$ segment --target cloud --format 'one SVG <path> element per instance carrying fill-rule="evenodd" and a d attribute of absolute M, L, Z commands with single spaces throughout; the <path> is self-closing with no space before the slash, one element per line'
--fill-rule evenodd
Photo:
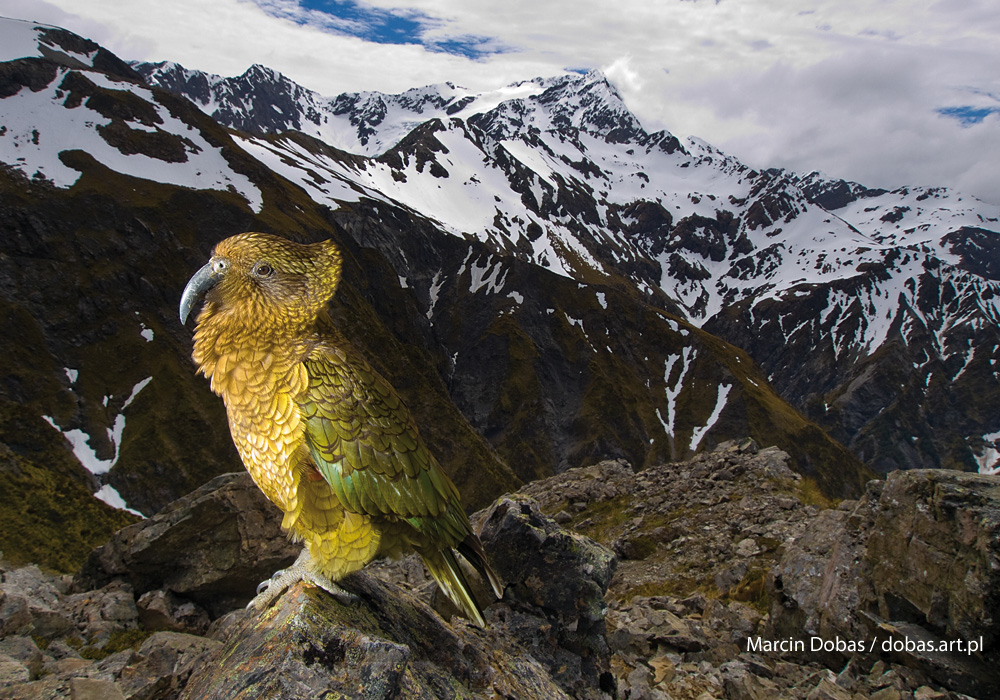
<path fill-rule="evenodd" d="M 601 67 L 601 70 L 608 79 L 615 84 L 623 94 L 627 93 L 632 94 L 640 92 L 643 89 L 645 82 L 637 71 L 633 70 L 630 65 L 631 59 L 628 55 L 615 60 L 611 63 Z"/>
<path fill-rule="evenodd" d="M 989 78 L 939 52 L 928 53 L 921 48 L 859 41 L 849 51 L 835 53 L 815 64 L 800 66 L 781 63 L 762 71 L 738 71 L 678 87 L 680 101 L 675 109 L 681 113 L 710 113 L 715 145 L 733 153 L 755 167 L 781 166 L 800 171 L 819 170 L 830 176 L 853 179 L 867 185 L 892 188 L 904 185 L 951 185 L 989 201 L 998 201 L 1000 178 L 983 164 L 990 154 L 1000 155 L 998 120 L 987 115 L 971 126 L 941 113 L 945 105 L 970 104 L 970 92 L 956 86 L 967 80 L 988 82 Z M 684 125 L 697 133 L 699 124 Z"/>
<path fill-rule="evenodd" d="M 223 75 L 237 75 L 254 63 L 267 64 L 305 86 L 327 95 L 360 90 L 398 91 L 447 80 L 478 90 L 569 69 L 603 68 L 645 127 L 700 137 L 757 167 L 781 166 L 808 171 L 814 169 L 874 186 L 892 187 L 920 183 L 954 186 L 991 201 L 1000 201 L 996 170 L 1000 125 L 987 96 L 1000 94 L 1000 16 L 991 0 L 812 0 L 805 9 L 800 0 L 742 0 L 734 2 L 617 0 L 509 0 L 504 3 L 472 3 L 465 0 L 181 0 L 128 0 L 0 0 L 0 13 L 47 21 L 90 36 L 127 59 L 169 60 Z"/>

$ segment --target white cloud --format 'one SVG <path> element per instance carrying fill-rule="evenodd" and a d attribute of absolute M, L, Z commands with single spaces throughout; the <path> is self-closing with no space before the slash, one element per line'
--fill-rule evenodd
<path fill-rule="evenodd" d="M 353 27 L 317 12 L 300 9 L 294 0 L 174 0 L 168 3 L 145 0 L 0 0 L 0 14 L 48 21 L 90 36 L 127 59 L 176 60 L 184 65 L 226 75 L 239 74 L 254 62 L 271 66 L 304 85 L 328 95 L 366 89 L 393 91 L 448 80 L 473 88 L 486 88 L 567 69 L 603 67 L 647 129 L 666 128 L 679 136 L 696 135 L 757 167 L 784 166 L 806 171 L 814 169 L 874 186 L 893 187 L 908 184 L 940 184 L 959 188 L 991 201 L 1000 201 L 1000 176 L 993 165 L 1000 154 L 1000 124 L 995 116 L 969 127 L 936 112 L 940 108 L 979 104 L 989 94 L 1000 95 L 1000 16 L 991 0 L 783 0 L 666 0 L 652 3 L 645 0 L 471 3 L 460 0 L 370 0 L 369 6 L 427 19 L 425 39 L 431 42 L 477 35 L 506 51 L 475 60 L 410 45 L 377 44 L 335 32 Z"/>

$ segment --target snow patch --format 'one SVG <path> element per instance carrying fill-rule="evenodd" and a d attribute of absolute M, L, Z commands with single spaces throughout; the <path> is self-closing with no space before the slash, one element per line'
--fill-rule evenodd
<path fill-rule="evenodd" d="M 441 289 L 445 281 L 441 280 L 441 271 L 438 271 L 433 278 L 429 293 L 429 305 L 425 316 L 431 321 L 439 295 Z"/>
<path fill-rule="evenodd" d="M 3 18 L 0 21 L 0 61 L 6 62 L 22 58 L 42 56 L 39 46 L 39 34 L 44 28 L 32 22 Z"/>
<path fill-rule="evenodd" d="M 984 443 L 982 454 L 974 455 L 976 461 L 979 466 L 978 471 L 983 474 L 1000 474 L 1000 432 L 994 432 L 982 436 Z"/>
<path fill-rule="evenodd" d="M 88 72 L 85 77 L 103 89 L 131 93 L 153 106 L 162 121 L 155 130 L 183 138 L 185 161 L 169 162 L 141 154 L 126 155 L 106 141 L 96 129 L 111 123 L 110 119 L 82 104 L 72 109 L 65 106 L 66 96 L 59 87 L 70 69 L 60 68 L 54 81 L 36 93 L 24 87 L 16 94 L 0 101 L 0 123 L 5 127 L 0 133 L 0 160 L 19 170 L 28 178 L 46 179 L 59 188 L 69 188 L 77 182 L 81 173 L 63 163 L 58 156 L 65 151 L 82 150 L 110 169 L 128 176 L 194 189 L 209 189 L 238 192 L 256 213 L 262 209 L 262 193 L 247 177 L 232 170 L 219 149 L 208 143 L 198 131 L 176 118 L 155 100 L 150 89 L 127 82 L 114 80 L 100 73 Z M 143 125 L 128 123 L 129 128 L 137 129 Z"/>
<path fill-rule="evenodd" d="M 491 257 L 489 257 L 486 264 L 480 267 L 478 259 L 471 267 L 470 270 L 471 279 L 470 284 L 470 292 L 474 294 L 484 287 L 486 287 L 488 293 L 497 293 L 502 289 L 506 276 L 506 271 L 500 263 Z"/>
<path fill-rule="evenodd" d="M 104 484 L 94 495 L 95 497 L 112 507 L 121 510 L 125 510 L 133 514 L 141 517 L 145 517 L 143 513 L 128 506 L 125 501 L 117 490 L 109 484 Z"/>
<path fill-rule="evenodd" d="M 665 420 L 657 408 L 657 415 L 664 426 L 664 430 L 669 437 L 674 438 L 676 410 L 676 401 L 683 388 L 684 379 L 690 368 L 697 353 L 692 346 L 685 346 L 681 355 L 671 355 L 667 357 L 665 364 L 664 378 L 667 403 L 666 410 L 667 416 Z M 679 377 L 671 384 L 671 375 L 678 360 L 682 362 Z"/>
<path fill-rule="evenodd" d="M 732 385 L 724 385 L 720 384 L 718 387 L 718 394 L 716 404 L 705 425 L 701 427 L 694 429 L 691 436 L 690 450 L 695 451 L 707 433 L 715 424 L 720 416 L 722 411 L 726 404 Z"/>
<path fill-rule="evenodd" d="M 97 475 L 106 474 L 115 464 L 118 458 L 125 425 L 125 417 L 123 412 L 115 417 L 111 428 L 107 428 L 108 438 L 114 449 L 114 455 L 111 459 L 105 460 L 98 458 L 96 452 L 90 445 L 90 436 L 81 429 L 64 430 L 58 426 L 52 417 L 43 415 L 42 418 L 54 428 L 62 433 L 71 446 L 75 457 L 91 473 Z M 148 377 L 135 385 L 131 393 L 122 406 L 122 411 L 130 405 L 142 389 L 150 383 L 152 377 Z"/>

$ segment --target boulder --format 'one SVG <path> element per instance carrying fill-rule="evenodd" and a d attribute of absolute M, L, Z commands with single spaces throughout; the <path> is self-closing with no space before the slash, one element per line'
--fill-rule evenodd
<path fill-rule="evenodd" d="M 864 640 L 863 651 L 842 650 L 808 655 L 813 661 L 820 657 L 830 669 L 852 657 L 869 667 L 883 658 L 905 666 L 945 687 L 977 697 L 995 697 L 1000 691 L 1000 514 L 1000 476 L 974 474 L 945 470 L 893 471 L 884 482 L 871 482 L 863 498 L 843 509 L 823 511 L 785 553 L 769 575 L 771 605 L 767 636 L 771 639 L 820 637 L 825 640 Z"/>
<path fill-rule="evenodd" d="M 199 636 L 165 631 L 153 633 L 139 648 L 136 661 L 122 672 L 117 683 L 128 700 L 160 700 L 166 698 L 175 698 L 185 686 L 194 670 L 201 667 L 212 653 L 220 647 L 222 643 Z"/>
<path fill-rule="evenodd" d="M 608 609 L 604 597 L 615 571 L 617 561 L 613 552 L 593 540 L 565 529 L 540 511 L 536 501 L 523 496 L 508 496 L 500 499 L 483 514 L 480 536 L 496 572 L 507 585 L 504 601 L 508 606 L 504 624 L 535 658 L 546 666 L 560 685 L 575 698 L 599 698 L 614 694 L 615 684 L 610 668 L 611 651 L 607 643 L 605 617 Z"/>
<path fill-rule="evenodd" d="M 233 630 L 230 641 L 192 676 L 180 698 L 184 700 L 248 700 L 252 698 L 350 697 L 381 698 L 429 698 L 445 696 L 471 697 L 568 698 L 536 660 L 516 647 L 500 629 L 480 630 L 459 620 L 449 626 L 428 605 L 411 592 L 393 586 L 362 572 L 349 577 L 343 584 L 358 600 L 346 604 L 318 589 L 297 583 L 262 614 L 248 616 Z"/>
<path fill-rule="evenodd" d="M 410 588 L 391 582 L 405 578 L 412 561 L 399 562 L 400 574 L 384 574 L 385 565 L 378 569 L 389 581 L 361 571 L 341 582 L 356 598 L 347 604 L 316 589 L 298 584 L 280 597 L 273 607 L 259 615 L 236 616 L 225 624 L 227 642 L 212 661 L 201 666 L 188 683 L 182 698 L 314 697 L 325 694 L 374 698 L 487 697 L 606 699 L 616 696 L 604 626 L 604 595 L 614 570 L 614 556 L 609 550 L 584 537 L 566 531 L 539 512 L 537 504 L 526 498 L 503 498 L 481 516 L 481 536 L 497 573 L 508 585 L 504 598 L 485 609 L 489 629 L 481 630 L 457 615 L 446 622 L 421 594 L 425 587 Z"/>
<path fill-rule="evenodd" d="M 156 590 L 170 591 L 205 608 L 214 616 L 246 604 L 253 596 L 258 583 L 269 578 L 274 571 L 290 564 L 301 548 L 289 542 L 280 529 L 280 511 L 267 500 L 245 472 L 220 475 L 193 492 L 169 505 L 154 516 L 118 531 L 108 543 L 93 552 L 73 582 L 77 590 L 98 589 L 114 579 L 128 580 L 137 595 Z"/>
<path fill-rule="evenodd" d="M 137 602 L 140 621 L 145 629 L 152 631 L 162 631 L 185 632 L 195 634 L 205 634 L 211 623 L 208 613 L 195 603 L 185 600 L 167 589 L 144 592 Z"/>
<path fill-rule="evenodd" d="M 4 570 L 0 576 L 0 637 L 10 634 L 28 634 L 49 639 L 65 634 L 73 625 L 59 609 L 61 595 L 60 586 L 64 586 L 61 577 L 43 574 L 37 566 L 31 565 L 16 569 Z"/>
<path fill-rule="evenodd" d="M 984 650 L 996 650 L 1000 639 L 1000 476 L 975 474 L 938 470 L 915 470 L 894 473 L 882 489 L 877 517 L 867 542 L 866 562 L 870 571 L 879 617 L 915 623 L 944 638 L 972 640 L 982 639 Z"/>

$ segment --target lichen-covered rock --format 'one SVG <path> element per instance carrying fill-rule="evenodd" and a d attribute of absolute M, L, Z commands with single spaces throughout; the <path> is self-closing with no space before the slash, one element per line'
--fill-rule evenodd
<path fill-rule="evenodd" d="M 0 572 L 0 636 L 19 633 L 48 638 L 54 638 L 67 632 L 73 625 L 59 609 L 60 587 L 65 587 L 61 577 L 43 574 L 37 566 L 32 565 Z"/>
<path fill-rule="evenodd" d="M 768 581 L 771 603 L 767 639 L 807 639 L 811 637 L 834 640 L 838 637 L 852 640 L 868 639 L 870 625 L 857 614 L 862 600 L 870 597 L 870 580 L 865 559 L 865 543 L 870 525 L 871 502 L 865 498 L 852 511 L 841 509 L 822 511 L 802 534 L 786 546 L 785 553 L 778 564 L 769 572 Z M 817 659 L 833 664 L 844 663 L 849 654 L 811 650 L 797 656 L 800 660 Z M 868 491 L 876 497 L 882 483 L 874 482 Z M 879 656 L 871 655 L 868 662 L 873 663 Z"/>
<path fill-rule="evenodd" d="M 164 631 L 153 634 L 141 645 L 137 653 L 137 660 L 123 671 L 118 681 L 118 685 L 129 700 L 156 700 L 176 697 L 185 686 L 193 671 L 201 666 L 222 643 L 199 636 Z"/>
<path fill-rule="evenodd" d="M 12 636 L 0 639 L 0 659 L 8 661 L 15 661 L 23 665 L 28 672 L 29 676 L 36 677 L 42 672 L 44 658 L 36 643 L 31 637 L 21 636 Z M 0 685 L 5 684 L 0 680 Z"/>
<path fill-rule="evenodd" d="M 870 569 L 880 617 L 885 619 L 915 622 L 944 637 L 959 639 L 982 639 L 985 649 L 995 649 L 1000 641 L 1000 477 L 939 470 L 914 470 L 893 473 L 882 490 L 877 516 L 867 542 L 866 561 Z"/>
<path fill-rule="evenodd" d="M 25 683 L 29 681 L 32 675 L 27 665 L 5 654 L 0 654 L 0 688 L 12 685 Z"/>
<path fill-rule="evenodd" d="M 979 697 L 995 697 L 1000 686 L 1000 477 L 943 470 L 914 470 L 892 472 L 884 483 L 871 483 L 863 498 L 838 511 L 824 511 L 786 551 L 779 564 L 772 570 L 769 639 L 818 636 L 823 639 L 865 640 L 865 647 L 859 653 L 849 649 L 810 655 L 832 666 L 852 657 L 869 666 L 883 658 L 893 660 L 950 689 Z M 970 653 L 969 643 L 980 646 Z"/>
<path fill-rule="evenodd" d="M 100 589 L 70 595 L 65 598 L 62 607 L 74 622 L 76 631 L 92 645 L 99 647 L 104 646 L 114 634 L 119 634 L 127 630 L 135 630 L 138 625 L 138 613 L 132 588 L 127 582 L 115 581 Z"/>
<path fill-rule="evenodd" d="M 461 698 L 511 697 L 522 698 L 568 698 L 534 658 L 516 646 L 491 614 L 492 628 L 482 631 L 459 620 L 447 625 L 429 606 L 409 591 L 392 586 L 362 572 L 349 577 L 344 584 L 357 598 L 356 602 L 345 604 L 322 591 L 299 583 L 280 597 L 273 607 L 261 614 L 248 616 L 232 630 L 230 642 L 190 679 L 181 697 L 185 700 L 249 700 L 254 698 L 355 697 L 371 699 L 456 697 Z"/>
<path fill-rule="evenodd" d="M 428 606 L 426 585 L 412 571 L 413 560 L 375 567 L 381 579 L 361 571 L 342 582 L 357 598 L 348 605 L 311 587 L 295 586 L 262 615 L 237 616 L 225 624 L 227 643 L 214 662 L 206 664 L 191 679 L 184 691 L 184 698 L 310 697 L 330 693 L 369 698 L 493 697 L 610 699 L 616 696 L 604 626 L 605 603 L 603 597 L 614 570 L 614 554 L 589 539 L 565 530 L 543 515 L 531 500 L 504 498 L 481 515 L 481 539 L 499 576 L 508 584 L 504 599 L 485 609 L 489 628 L 482 631 L 456 615 L 449 624 Z"/>
<path fill-rule="evenodd" d="M 253 596 L 257 584 L 293 560 L 301 548 L 289 542 L 280 529 L 280 512 L 267 500 L 244 471 L 220 476 L 168 506 L 152 517 L 122 529 L 105 545 L 94 551 L 75 580 L 77 589 L 88 590 L 102 586 L 114 579 L 128 580 L 138 595 L 153 590 L 169 590 L 200 605 L 216 615 L 246 604 Z"/>
<path fill-rule="evenodd" d="M 537 503 L 525 497 L 503 497 L 483 514 L 480 535 L 497 573 L 508 585 L 504 600 L 510 608 L 504 622 L 508 629 L 540 661 L 545 664 L 559 684 L 575 698 L 604 698 L 614 693 L 615 685 L 610 668 L 610 650 L 607 644 L 605 618 L 607 607 L 604 597 L 615 570 L 616 557 L 610 550 L 590 539 L 566 530 L 541 513 Z"/>

